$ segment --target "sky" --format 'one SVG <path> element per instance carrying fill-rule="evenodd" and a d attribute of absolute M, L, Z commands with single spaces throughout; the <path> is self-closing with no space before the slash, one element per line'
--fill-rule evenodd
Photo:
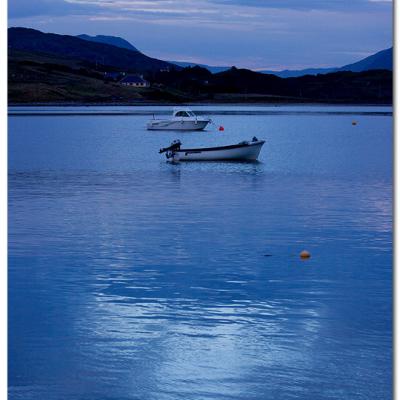
<path fill-rule="evenodd" d="M 30 27 L 46 32 L 75 35 L 85 33 L 90 35 L 103 34 L 123 37 L 145 54 L 162 60 L 185 61 L 220 66 L 234 66 L 259 70 L 265 69 L 274 70 L 340 66 L 357 61 L 371 54 L 392 46 L 392 0 L 8 0 L 8 25 Z"/>

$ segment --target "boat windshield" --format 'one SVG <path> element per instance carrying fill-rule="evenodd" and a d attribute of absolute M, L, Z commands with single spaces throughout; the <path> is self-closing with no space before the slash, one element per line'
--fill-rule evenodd
<path fill-rule="evenodd" d="M 180 111 L 176 113 L 175 116 L 178 117 L 188 117 L 188 114 L 184 111 Z"/>
<path fill-rule="evenodd" d="M 175 113 L 175 117 L 195 117 L 195 115 L 192 111 L 188 110 L 189 111 L 179 111 Z"/>

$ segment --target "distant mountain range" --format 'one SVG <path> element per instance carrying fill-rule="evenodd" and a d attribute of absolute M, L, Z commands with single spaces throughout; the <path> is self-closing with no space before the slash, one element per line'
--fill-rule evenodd
<path fill-rule="evenodd" d="M 31 52 L 69 58 L 84 61 L 89 64 L 97 64 L 105 66 L 110 66 L 116 69 L 133 72 L 157 71 L 161 69 L 180 68 L 173 64 L 160 60 L 149 57 L 138 51 L 121 47 L 122 42 L 126 46 L 125 41 L 121 42 L 120 38 L 100 37 L 95 37 L 95 40 L 91 37 L 84 39 L 74 36 L 45 33 L 32 29 L 31 28 L 8 28 L 8 47 L 11 51 L 15 50 L 20 51 Z M 109 44 L 112 40 L 115 44 Z M 107 39 L 108 43 L 104 43 Z M 118 46 L 114 45 L 118 42 Z"/>
<path fill-rule="evenodd" d="M 341 71 L 347 71 L 358 72 L 376 69 L 382 69 L 393 70 L 393 47 L 390 48 L 386 49 L 367 57 L 357 62 L 340 67 L 324 68 L 315 68 L 299 70 L 267 71 L 269 70 L 259 71 L 259 72 L 277 75 L 284 78 L 291 77 L 295 77 L 307 75 L 312 75 L 323 74 Z"/>
<path fill-rule="evenodd" d="M 193 63 L 189 62 L 174 61 L 170 61 L 171 63 L 179 66 L 184 68 L 189 67 L 200 66 L 198 67 L 204 68 L 213 73 L 217 73 L 229 70 L 232 67 L 224 66 L 212 66 L 204 64 Z"/>
<path fill-rule="evenodd" d="M 266 70 L 256 71 L 258 72 L 268 74 L 272 74 L 283 78 L 292 77 L 297 77 L 307 75 L 312 75 L 323 74 L 341 71 L 347 71 L 358 72 L 376 69 L 382 69 L 393 70 L 393 47 L 380 51 L 357 62 L 340 67 L 322 68 L 311 68 L 300 70 L 286 70 L 278 71 Z M 129 49 L 134 51 L 138 51 L 131 43 L 119 37 L 99 35 L 95 36 L 83 35 L 78 35 L 79 38 L 92 41 L 110 44 L 119 47 Z M 172 64 L 174 64 L 184 68 L 197 66 L 208 69 L 211 73 L 219 73 L 230 69 L 230 66 L 213 66 L 202 64 L 179 61 L 168 61 Z"/>
<path fill-rule="evenodd" d="M 266 70 L 256 71 L 258 72 L 268 74 L 272 74 L 283 78 L 304 76 L 305 75 L 311 75 L 324 74 L 341 71 L 347 71 L 358 72 L 376 69 L 382 69 L 393 70 L 393 47 L 386 49 L 367 57 L 357 62 L 340 67 L 324 68 L 312 68 L 300 70 L 286 70 L 278 71 Z M 209 65 L 175 61 L 170 62 L 182 67 L 192 67 L 196 65 L 209 70 L 210 72 L 215 73 L 222 72 L 230 69 L 232 67 L 224 66 L 209 66 Z"/>

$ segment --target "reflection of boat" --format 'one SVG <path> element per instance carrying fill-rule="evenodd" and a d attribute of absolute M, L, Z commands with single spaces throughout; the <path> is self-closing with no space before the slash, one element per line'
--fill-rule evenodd
<path fill-rule="evenodd" d="M 159 153 L 163 153 L 166 152 L 166 157 L 172 161 L 176 162 L 179 161 L 256 161 L 263 145 L 266 141 L 260 140 L 253 136 L 252 142 L 246 141 L 233 145 L 205 148 L 182 149 L 180 140 L 176 140 L 167 148 L 160 149 Z"/>
<path fill-rule="evenodd" d="M 210 118 L 202 117 L 197 117 L 190 109 L 186 108 L 174 108 L 172 118 L 168 119 L 156 119 L 150 120 L 147 124 L 147 130 L 186 130 L 191 131 L 200 130 L 204 129 L 211 120 Z"/>

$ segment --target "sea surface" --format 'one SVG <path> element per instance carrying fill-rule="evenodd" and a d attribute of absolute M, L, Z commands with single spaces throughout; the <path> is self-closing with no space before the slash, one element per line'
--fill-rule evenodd
<path fill-rule="evenodd" d="M 9 237 L 8 292 L 9 306 L 9 400 L 137 400 L 392 399 L 392 108 L 376 106 L 256 106 L 210 105 L 192 107 L 195 111 L 211 117 L 214 123 L 203 132 L 190 133 L 145 131 L 146 120 L 171 113 L 171 107 L 13 107 L 9 109 L 8 155 Z M 255 137 L 266 140 L 258 163 L 169 163 L 157 151 L 178 137 L 187 147 L 232 144 Z M 299 254 L 304 248 L 312 254 L 309 260 L 300 260 Z"/>

